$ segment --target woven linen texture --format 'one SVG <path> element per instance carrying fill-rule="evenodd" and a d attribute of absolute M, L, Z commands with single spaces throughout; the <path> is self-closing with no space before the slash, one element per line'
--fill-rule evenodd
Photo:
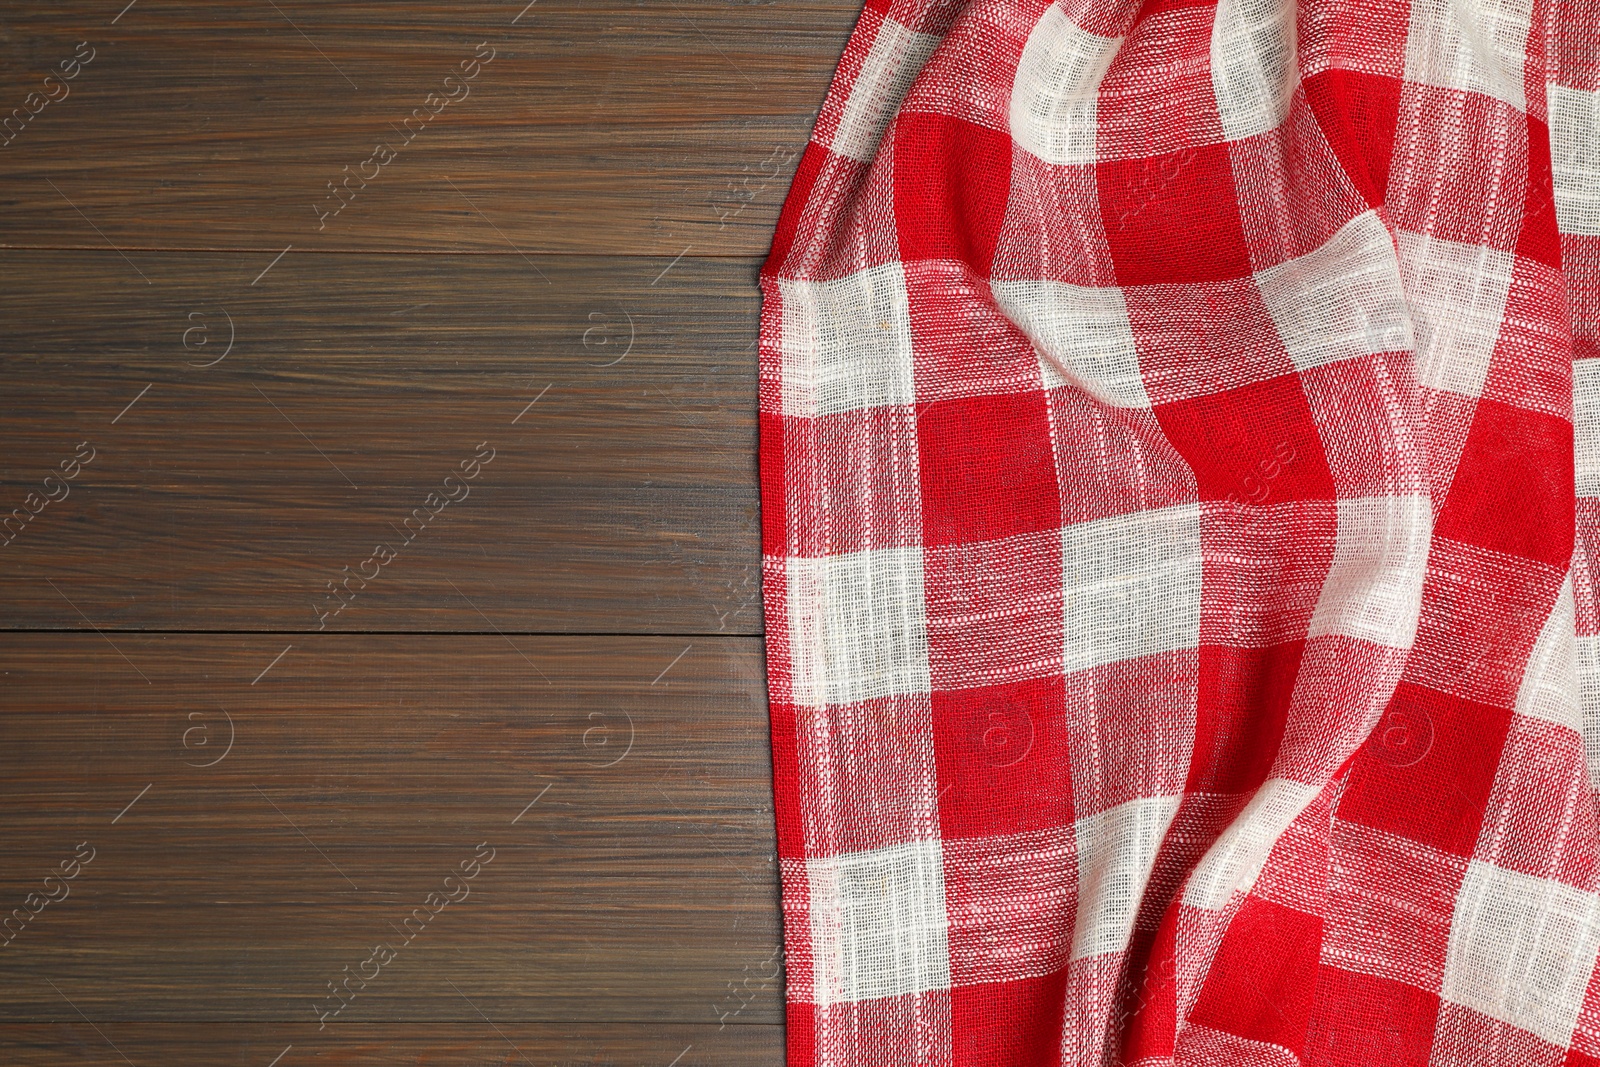
<path fill-rule="evenodd" d="M 1600 0 L 1149 0 L 867 0 L 802 159 L 762 276 L 760 415 L 765 617 L 787 972 L 788 1059 L 793 1067 L 1105 1065 L 1600 1067 L 1600 612 L 1594 568 L 1600 529 Z"/>

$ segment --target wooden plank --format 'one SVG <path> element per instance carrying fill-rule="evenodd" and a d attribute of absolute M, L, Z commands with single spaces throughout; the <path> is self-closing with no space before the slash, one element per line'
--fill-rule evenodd
<path fill-rule="evenodd" d="M 760 626 L 755 450 L 757 292 L 754 260 L 556 257 L 539 273 L 517 256 L 288 255 L 251 286 L 267 259 L 224 253 L 143 254 L 150 286 L 116 252 L 28 251 L 7 253 L 14 275 L 0 332 L 7 386 L 0 403 L 9 438 L 0 462 L 1 503 L 0 572 L 8 628 L 316 629 L 629 632 L 756 633 Z M 61 463 L 93 453 L 68 485 L 59 478 Z M 390 565 L 369 564 L 379 543 L 398 553 Z M 463 462 L 479 473 L 468 485 L 459 478 Z"/>
<path fill-rule="evenodd" d="M 290 0 L 275 5 L 142 0 L 112 23 L 120 4 L 78 0 L 8 15 L 0 47 L 0 120 L 19 108 L 0 153 L 0 240 L 9 246 L 173 248 L 456 250 L 640 254 L 760 254 L 861 0 L 816 0 L 779 4 L 543 0 L 525 10 L 516 0 L 441 5 L 358 2 L 333 6 Z M 445 83 L 465 63 L 473 78 Z"/>
<path fill-rule="evenodd" d="M 227 1023 L 100 1023 L 101 1035 L 63 1005 L 62 1018 L 52 1023 L 0 1024 L 0 1055 L 17 1067 L 41 1067 L 68 1062 L 120 1062 L 112 1045 L 140 1067 L 211 1067 L 223 1063 L 263 1067 L 497 1067 L 536 1064 L 540 1067 L 783 1067 L 782 1027 L 770 1025 L 678 1025 L 476 1023 L 346 1024 L 318 1032 L 315 1025 Z"/>
<path fill-rule="evenodd" d="M 779 931 L 759 642 L 751 638 L 704 639 L 451 636 L 310 635 L 280 654 L 259 638 L 217 635 L 0 635 L 7 685 L 0 688 L 0 823 L 7 827 L 0 911 L 14 916 L 0 958 L 0 1019 L 26 1021 L 63 1019 L 61 993 L 94 1020 L 316 1021 L 342 1003 L 325 988 L 350 969 L 373 980 L 336 1015 L 339 1022 L 474 1020 L 449 983 L 490 1018 L 548 1022 L 639 1021 L 716 1022 L 736 1008 L 741 1021 L 778 1022 L 781 985 L 772 975 Z M 764 960 L 767 976 L 730 1002 L 728 986 Z M 364 965 L 385 944 L 391 959 Z"/>

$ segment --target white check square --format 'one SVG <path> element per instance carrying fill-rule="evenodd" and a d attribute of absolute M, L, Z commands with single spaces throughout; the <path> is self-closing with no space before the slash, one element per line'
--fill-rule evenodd
<path fill-rule="evenodd" d="M 942 853 L 938 841 L 916 841 L 869 851 L 811 860 L 807 864 L 811 921 L 815 1003 L 823 1005 L 918 993 L 951 987 Z"/>

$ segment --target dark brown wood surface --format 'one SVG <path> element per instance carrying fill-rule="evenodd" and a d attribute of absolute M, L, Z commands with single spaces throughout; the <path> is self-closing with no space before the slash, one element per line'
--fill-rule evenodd
<path fill-rule="evenodd" d="M 774 1065 L 782 1063 L 782 959 L 763 670 L 755 448 L 756 268 L 860 0 L 539 0 L 535 3 L 69 2 L 0 3 L 0 646 L 0 1062 L 22 1064 L 453 1064 Z"/>
<path fill-rule="evenodd" d="M 12 431 L 0 461 L 6 515 L 85 440 L 96 458 L 0 551 L 7 627 L 213 629 L 317 630 L 329 580 L 340 584 L 382 541 L 400 552 L 325 629 L 753 633 L 760 629 L 755 462 L 756 260 L 550 256 L 542 279 L 518 257 L 291 253 L 255 288 L 237 253 L 152 253 L 147 287 L 114 252 L 21 250 L 3 253 L 10 272 L 3 409 Z M 404 522 L 485 441 L 495 457 L 423 530 Z"/>
<path fill-rule="evenodd" d="M 278 1055 L 280 1067 L 308 1048 L 315 1051 L 315 1063 L 328 1067 L 490 1067 L 599 1067 L 641 1064 L 695 1063 L 710 1067 L 733 1067 L 782 1062 L 781 1029 L 771 1026 L 656 1024 L 627 1025 L 495 1023 L 480 1018 L 477 1023 L 392 1025 L 352 1023 L 318 1033 L 316 1024 L 215 1023 L 200 1027 L 182 1024 L 104 1023 L 93 1029 L 83 1022 L 8 1026 L 7 1062 L 23 1067 L 64 1062 L 116 1064 L 126 1062 L 184 1067 L 214 1067 L 218 1064 L 267 1064 Z"/>
<path fill-rule="evenodd" d="M 125 0 L 73 0 L 40 8 L 6 3 L 2 115 L 87 42 L 90 61 L 0 154 L 7 245 L 89 247 L 336 249 L 674 255 L 690 244 L 699 255 L 758 254 L 766 249 L 778 204 L 859 5 L 858 0 L 746 3 L 709 0 L 554 0 L 453 3 L 197 3 L 192 0 L 140 0 L 112 25 Z M 314 208 L 387 137 L 397 153 L 337 216 L 321 224 Z M 399 145 L 397 127 L 432 94 L 458 96 Z M 493 56 L 464 89 L 443 82 L 486 43 Z"/>
<path fill-rule="evenodd" d="M 61 901 L 47 905 L 0 951 L 0 1019 L 54 1018 L 64 1004 L 45 976 L 93 1019 L 316 1021 L 310 1005 L 380 940 L 399 945 L 396 927 L 484 844 L 492 858 L 420 932 L 338 1020 L 454 1020 L 463 1013 L 445 978 L 494 1019 L 714 1022 L 730 966 L 771 958 L 778 944 L 768 759 L 760 708 L 762 681 L 758 639 L 368 635 L 317 634 L 274 646 L 260 635 L 29 634 L 0 637 L 8 681 L 0 697 L 14 767 L 0 786 L 9 848 L 0 901 L 16 907 L 82 842 L 94 852 Z M 741 1014 L 746 1021 L 775 1022 L 778 987 L 769 983 Z"/>

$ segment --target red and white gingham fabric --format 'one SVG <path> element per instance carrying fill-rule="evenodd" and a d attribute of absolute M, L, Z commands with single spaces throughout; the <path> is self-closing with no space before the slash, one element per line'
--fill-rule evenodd
<path fill-rule="evenodd" d="M 765 609 L 787 959 L 788 1052 L 792 1067 L 1600 1065 L 1600 601 L 1600 0 L 868 0 L 800 165 L 762 279 L 761 436 Z"/>

